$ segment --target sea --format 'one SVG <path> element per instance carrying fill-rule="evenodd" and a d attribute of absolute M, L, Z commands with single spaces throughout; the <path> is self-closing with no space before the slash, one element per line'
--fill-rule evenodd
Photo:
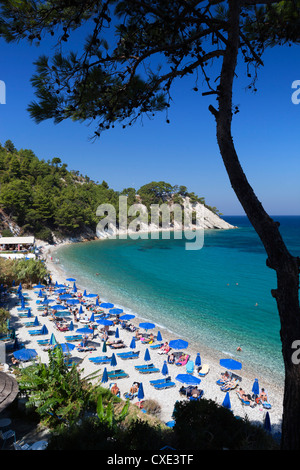
<path fill-rule="evenodd" d="M 56 250 L 55 258 L 68 277 L 75 277 L 78 285 L 123 309 L 125 313 L 135 314 L 143 321 L 153 322 L 158 328 L 165 328 L 175 335 L 201 346 L 213 349 L 219 357 L 237 357 L 236 348 L 242 347 L 242 361 L 256 371 L 278 380 L 283 379 L 283 363 L 281 350 L 279 317 L 275 300 L 271 295 L 271 289 L 276 288 L 276 275 L 266 264 L 266 255 L 263 245 L 246 216 L 223 216 L 224 220 L 238 228 L 227 230 L 205 230 L 201 249 L 187 249 L 187 239 L 184 232 L 160 235 L 159 239 L 126 239 L 110 239 L 65 245 Z M 292 254 L 300 256 L 300 216 L 271 216 L 280 223 L 280 230 L 284 240 Z"/>

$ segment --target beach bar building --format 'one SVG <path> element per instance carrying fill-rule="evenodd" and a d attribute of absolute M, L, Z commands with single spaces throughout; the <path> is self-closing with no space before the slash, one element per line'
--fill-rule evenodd
<path fill-rule="evenodd" d="M 26 257 L 31 258 L 35 258 L 34 250 L 35 242 L 35 236 L 28 236 L 26 237 L 0 237 L 0 256 L 13 259 L 16 258 L 22 258 Z"/>

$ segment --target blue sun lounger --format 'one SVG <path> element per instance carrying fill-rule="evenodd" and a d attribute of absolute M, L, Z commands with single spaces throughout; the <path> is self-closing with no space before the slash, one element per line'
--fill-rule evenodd
<path fill-rule="evenodd" d="M 168 382 L 156 384 L 154 384 L 154 388 L 157 390 L 158 390 L 174 387 L 176 383 L 169 381 Z"/>
<path fill-rule="evenodd" d="M 82 335 L 72 335 L 70 336 L 65 336 L 66 341 L 69 342 L 78 341 L 82 340 Z"/>
<path fill-rule="evenodd" d="M 37 340 L 37 343 L 40 345 L 45 345 L 49 344 L 49 341 L 51 340 L 47 339 L 40 339 L 42 340 Z"/>
<path fill-rule="evenodd" d="M 162 348 L 160 347 L 164 344 L 162 343 L 159 343 L 150 345 L 148 346 L 152 349 L 157 349 Z"/>
<path fill-rule="evenodd" d="M 157 385 L 163 383 L 169 382 L 171 381 L 171 377 L 169 376 L 170 377 L 153 380 L 150 380 L 149 382 L 151 386 Z"/>
<path fill-rule="evenodd" d="M 115 370 L 117 371 L 112 371 L 108 372 L 108 376 L 109 380 L 115 380 L 128 377 L 130 376 L 122 370 Z"/>
<path fill-rule="evenodd" d="M 135 366 L 136 371 L 137 370 L 148 368 L 154 367 L 154 364 L 152 363 L 148 364 L 138 365 Z"/>
<path fill-rule="evenodd" d="M 138 358 L 140 353 L 139 351 L 135 353 L 132 353 L 134 352 L 126 354 L 118 353 L 117 354 L 121 359 L 125 360 Z"/>
<path fill-rule="evenodd" d="M 111 357 L 105 356 L 99 356 L 97 357 L 93 357 L 88 359 L 91 361 L 91 362 L 99 364 L 100 363 L 110 363 L 111 361 Z"/>
<path fill-rule="evenodd" d="M 138 369 L 139 373 L 143 374 L 147 374 L 159 372 L 160 370 L 159 368 L 151 367 L 146 367 L 148 368 L 144 368 Z"/>
<path fill-rule="evenodd" d="M 29 330 L 28 333 L 33 336 L 35 335 L 39 335 L 43 334 L 42 329 L 38 330 Z"/>

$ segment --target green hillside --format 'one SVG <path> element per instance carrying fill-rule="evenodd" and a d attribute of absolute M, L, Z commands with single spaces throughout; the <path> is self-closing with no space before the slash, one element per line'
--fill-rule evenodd
<path fill-rule="evenodd" d="M 174 202 L 181 202 L 183 196 L 189 196 L 193 202 L 205 203 L 204 198 L 200 198 L 193 193 L 188 193 L 186 186 L 174 186 L 164 182 L 153 182 L 145 185 L 138 189 L 132 188 L 126 188 L 120 192 L 111 189 L 105 181 L 101 183 L 93 181 L 87 176 L 80 175 L 78 171 L 68 170 L 66 165 L 58 158 L 46 161 L 37 157 L 32 150 L 24 149 L 17 150 L 9 139 L 4 145 L 0 145 L 0 198 L 1 218 L 0 229 L 3 235 L 10 235 L 10 230 L 7 223 L 7 219 L 20 226 L 22 235 L 33 234 L 38 238 L 52 242 L 52 234 L 62 237 L 67 236 L 76 236 L 83 233 L 87 229 L 94 231 L 99 220 L 96 215 L 96 210 L 99 205 L 105 203 L 113 204 L 118 212 L 118 199 L 121 194 L 128 196 L 128 205 L 137 202 L 136 195 L 140 195 L 139 200 L 148 206 L 152 203 L 160 203 L 170 196 Z M 216 212 L 217 208 L 209 208 Z"/>

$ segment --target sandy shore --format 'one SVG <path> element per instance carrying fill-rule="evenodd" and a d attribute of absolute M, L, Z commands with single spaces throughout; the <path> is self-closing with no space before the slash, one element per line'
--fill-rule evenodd
<path fill-rule="evenodd" d="M 110 356 L 114 351 L 117 359 L 117 369 L 123 369 L 130 377 L 118 380 L 117 384 L 121 392 L 121 396 L 128 391 L 134 381 L 142 382 L 145 395 L 144 399 L 155 399 L 161 406 L 161 412 L 160 419 L 164 422 L 172 421 L 172 414 L 176 400 L 186 399 L 179 394 L 179 389 L 183 385 L 174 378 L 180 373 L 186 373 L 185 367 L 179 367 L 174 364 L 167 366 L 172 381 L 177 385 L 171 388 L 163 390 L 155 390 L 150 384 L 150 380 L 162 378 L 161 372 L 150 374 L 140 374 L 133 366 L 145 363 L 144 356 L 147 345 L 137 340 L 135 350 L 140 352 L 139 359 L 123 360 L 118 357 L 116 353 L 130 351 L 129 347 L 133 334 L 119 327 L 120 338 L 124 341 L 126 348 L 115 351 L 108 347 L 106 355 Z M 201 356 L 202 364 L 208 364 L 210 369 L 208 374 L 201 378 L 201 384 L 197 387 L 204 391 L 204 397 L 216 401 L 219 405 L 223 402 L 225 394 L 216 383 L 223 369 L 219 364 L 220 357 L 214 354 L 213 349 L 208 350 L 199 345 L 190 344 L 184 352 L 190 355 L 190 360 L 195 360 L 198 351 Z M 243 362 L 243 369 L 237 373 L 242 378 L 241 386 L 247 393 L 251 393 L 254 380 L 257 376 L 261 388 L 265 388 L 272 407 L 269 412 L 273 433 L 280 433 L 282 414 L 283 384 L 277 385 L 265 381 L 263 377 L 258 376 Z M 17 307 L 14 307 L 11 311 L 13 321 L 17 329 L 17 338 L 26 342 L 26 348 L 35 348 L 43 363 L 48 361 L 48 353 L 38 344 L 37 340 L 45 338 L 41 336 L 31 336 L 28 331 L 32 328 L 27 328 L 23 325 L 28 319 L 19 317 Z M 237 395 L 235 389 L 230 392 L 231 409 L 236 416 L 245 417 L 259 425 L 263 425 L 267 410 L 260 405 L 254 407 L 244 406 Z M 96 350 L 89 352 L 79 352 L 75 348 L 72 355 L 82 360 L 80 366 L 83 370 L 83 375 L 87 376 L 97 370 L 102 370 L 106 366 L 108 371 L 115 369 L 110 365 L 98 366 L 92 363 L 89 358 L 103 355 L 100 332 L 98 332 L 93 340 Z M 42 317 L 37 308 L 37 295 L 32 291 L 27 291 L 31 299 L 28 304 L 32 309 L 33 317 L 38 316 L 41 325 L 46 324 L 49 333 L 45 336 L 49 338 L 53 332 L 56 340 L 62 343 L 66 342 L 65 337 L 71 334 L 76 334 L 76 329 L 84 326 L 82 322 L 74 323 L 75 331 L 63 333 L 57 330 L 53 322 L 47 317 Z M 47 267 L 51 273 L 53 283 L 66 284 L 68 275 L 51 258 L 55 259 L 54 253 L 55 247 L 44 244 L 43 253 Z M 152 362 L 161 371 L 166 356 L 162 355 L 148 347 Z M 163 341 L 168 341 L 178 338 L 167 330 L 158 328 L 162 335 Z M 89 291 L 88 286 L 80 286 L 76 283 L 79 292 Z M 131 322 L 137 327 L 140 320 L 137 316 Z M 156 336 L 158 327 L 150 331 Z M 109 387 L 110 381 L 103 386 Z M 110 327 L 111 331 L 115 331 L 115 327 Z M 111 334 L 108 339 L 115 339 Z M 183 334 L 180 339 L 186 339 Z M 236 359 L 242 361 L 237 355 Z M 91 303 L 95 303 L 94 298 Z M 73 320 L 73 315 L 69 318 Z M 138 400 L 134 399 L 133 403 Z"/>

